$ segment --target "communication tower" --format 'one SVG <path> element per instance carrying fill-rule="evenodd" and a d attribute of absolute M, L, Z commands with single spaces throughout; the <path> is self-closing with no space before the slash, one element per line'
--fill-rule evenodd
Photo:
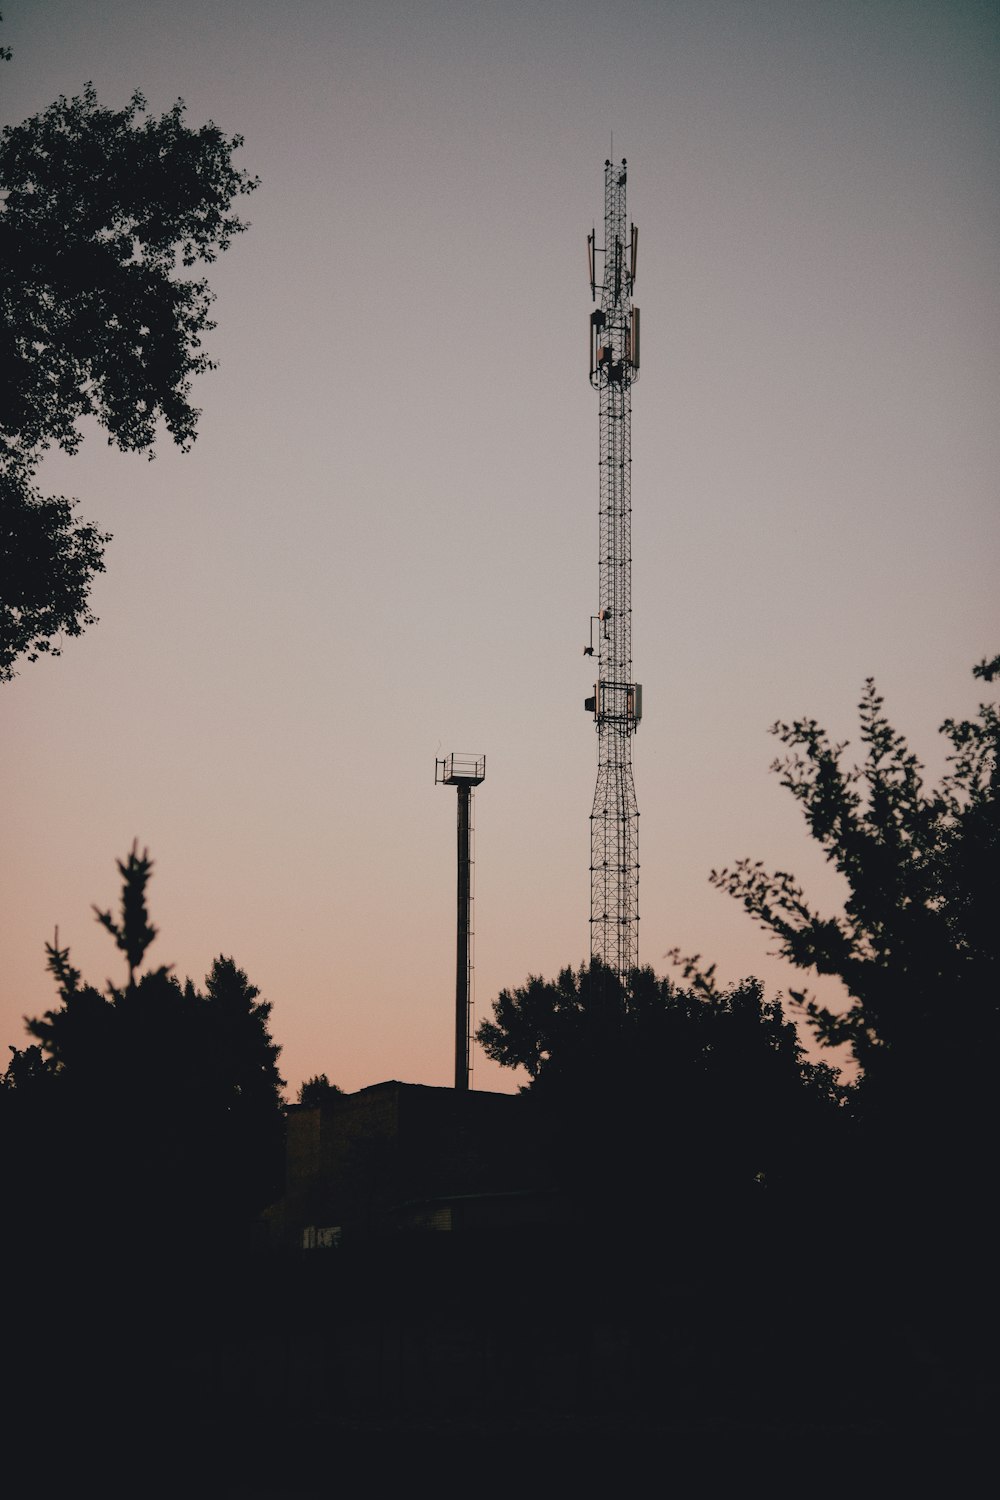
<path fill-rule="evenodd" d="M 455 1090 L 466 1091 L 470 1088 L 470 1045 L 472 1014 L 473 943 L 474 936 L 473 911 L 474 894 L 472 841 L 474 828 L 472 815 L 473 789 L 485 779 L 485 756 L 454 754 L 435 761 L 435 783 L 456 786 L 458 805 L 457 875 L 457 929 L 455 1031 Z"/>
<path fill-rule="evenodd" d="M 590 621 L 590 642 L 584 654 L 597 657 L 597 680 L 585 706 L 595 719 L 598 739 L 598 773 L 591 815 L 591 954 L 625 982 L 638 961 L 638 813 L 632 767 L 632 738 L 642 717 L 642 688 L 632 681 L 630 439 L 631 387 L 639 372 L 639 309 L 631 303 L 636 274 L 638 232 L 633 224 L 626 233 L 626 163 L 605 162 L 604 246 L 596 245 L 596 229 L 587 238 L 592 299 L 599 302 L 590 317 L 590 383 L 600 396 L 599 474 L 599 609 Z"/>

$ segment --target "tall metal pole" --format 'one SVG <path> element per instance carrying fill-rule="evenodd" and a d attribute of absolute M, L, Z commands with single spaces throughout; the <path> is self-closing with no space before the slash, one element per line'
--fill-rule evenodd
<path fill-rule="evenodd" d="M 455 1033 L 455 1089 L 466 1092 L 470 1086 L 470 1047 L 473 961 L 472 802 L 473 789 L 485 779 L 485 756 L 453 754 L 435 761 L 435 783 L 456 786 L 458 797 L 457 851 L 457 911 Z"/>
<path fill-rule="evenodd" d="M 590 382 L 600 397 L 599 490 L 599 608 L 591 620 L 591 638 L 585 654 L 594 655 L 594 631 L 598 636 L 598 680 L 585 706 L 595 717 L 598 739 L 598 773 L 591 815 L 591 953 L 625 983 L 638 962 L 638 811 L 633 778 L 631 742 L 642 716 L 642 688 L 632 681 L 631 630 L 631 548 L 630 445 L 631 387 L 639 371 L 639 311 L 630 301 L 636 273 L 638 231 L 633 224 L 626 236 L 626 161 L 618 165 L 605 161 L 604 246 L 597 246 L 596 231 L 588 237 L 592 297 L 601 301 L 590 317 Z M 602 258 L 602 281 L 597 278 L 598 258 Z"/>
<path fill-rule="evenodd" d="M 468 782 L 458 784 L 457 915 L 455 1075 L 455 1090 L 468 1090 L 469 1080 L 470 976 L 470 951 L 471 911 L 470 894 L 471 878 L 470 816 L 471 786 Z"/>

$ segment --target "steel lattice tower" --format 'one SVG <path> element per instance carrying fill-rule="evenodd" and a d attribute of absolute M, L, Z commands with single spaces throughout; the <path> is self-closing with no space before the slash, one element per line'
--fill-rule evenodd
<path fill-rule="evenodd" d="M 591 816 L 591 953 L 625 982 L 638 962 L 638 813 L 632 767 L 632 739 L 642 715 L 642 687 L 632 681 L 630 437 L 631 387 L 639 368 L 639 311 L 631 302 L 636 273 L 637 229 L 632 225 L 626 238 L 626 161 L 605 163 L 604 247 L 596 246 L 596 230 L 588 238 L 592 298 L 601 302 L 590 316 L 590 382 L 600 397 L 599 610 L 592 618 L 588 655 L 595 654 L 594 630 L 597 626 L 598 680 L 586 707 L 595 717 L 598 739 L 598 772 Z M 598 258 L 603 257 L 603 281 L 597 282 Z"/>

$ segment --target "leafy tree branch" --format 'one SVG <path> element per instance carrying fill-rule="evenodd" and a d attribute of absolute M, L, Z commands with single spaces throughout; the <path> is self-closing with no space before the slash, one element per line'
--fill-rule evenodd
<path fill-rule="evenodd" d="M 772 731 L 788 750 L 772 767 L 803 809 L 809 831 L 847 883 L 843 914 L 824 916 L 811 906 L 793 875 L 747 859 L 711 874 L 711 882 L 740 901 L 754 920 L 778 939 L 778 951 L 802 970 L 841 977 L 852 1000 L 844 1014 L 818 1004 L 803 991 L 793 992 L 822 1043 L 850 1042 L 864 1070 L 877 1073 L 887 1065 L 898 1080 L 901 1064 L 923 1079 L 948 1067 L 959 1076 L 958 1055 L 988 1054 L 1000 1038 L 1000 949 L 996 913 L 1000 906 L 1000 816 L 998 812 L 1000 720 L 996 704 L 981 704 L 977 719 L 945 721 L 940 728 L 951 744 L 947 771 L 938 788 L 925 787 L 923 767 L 885 715 L 883 699 L 869 679 L 858 707 L 864 758 L 856 765 L 844 761 L 847 743 L 834 744 L 812 719 L 775 724 Z M 1000 657 L 977 666 L 976 676 L 991 682 L 1000 670 Z"/>
<path fill-rule="evenodd" d="M 40 114 L 0 132 L 0 681 L 11 679 L 17 659 L 57 653 L 60 635 L 78 635 L 95 620 L 87 600 L 109 536 L 72 518 L 72 501 L 42 498 L 31 482 L 41 456 L 52 445 L 74 454 L 82 443 L 81 419 L 96 418 L 114 447 L 152 456 L 160 423 L 183 451 L 195 440 L 199 412 L 190 401 L 194 377 L 215 367 L 202 342 L 214 326 L 209 313 L 214 297 L 206 279 L 190 274 L 198 263 L 212 263 L 248 225 L 233 210 L 234 203 L 259 183 L 232 162 L 243 138 L 227 136 L 211 121 L 197 129 L 187 124 L 182 100 L 157 118 L 137 91 L 122 110 L 103 107 L 90 83 L 78 97 L 61 97 Z"/>

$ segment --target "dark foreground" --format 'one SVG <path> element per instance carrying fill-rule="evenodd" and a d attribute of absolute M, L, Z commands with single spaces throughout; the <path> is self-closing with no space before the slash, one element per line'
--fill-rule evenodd
<path fill-rule="evenodd" d="M 8 1494 L 67 1494 L 96 1485 L 103 1494 L 307 1497 L 365 1489 L 521 1487 L 532 1493 L 580 1486 L 621 1494 L 730 1492 L 727 1476 L 798 1474 L 800 1493 L 865 1492 L 866 1481 L 938 1472 L 951 1494 L 996 1425 L 998 1396 L 992 1316 L 979 1283 L 928 1286 L 922 1259 L 860 1279 L 832 1225 L 819 1264 L 803 1226 L 797 1257 L 778 1256 L 773 1234 L 746 1220 L 698 1228 L 650 1224 L 625 1247 L 598 1227 L 504 1236 L 425 1235 L 344 1249 L 259 1258 L 121 1255 L 117 1264 L 47 1251 L 39 1255 L 6 1316 L 6 1366 L 15 1388 L 8 1409 L 8 1472 L 23 1474 Z"/>

